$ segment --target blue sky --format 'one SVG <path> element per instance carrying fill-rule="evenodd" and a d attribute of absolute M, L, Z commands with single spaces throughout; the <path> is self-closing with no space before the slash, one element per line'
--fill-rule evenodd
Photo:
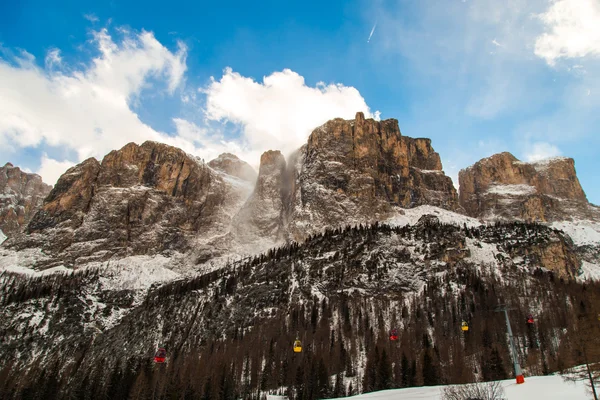
<path fill-rule="evenodd" d="M 402 133 L 414 137 L 430 137 L 441 156 L 446 173 L 456 179 L 459 170 L 490 154 L 508 150 L 524 161 L 559 155 L 574 157 L 580 179 L 589 200 L 599 205 L 600 127 L 600 2 L 596 0 L 478 0 L 278 2 L 84 1 L 25 1 L 0 3 L 0 164 L 9 161 L 38 174 L 51 184 L 69 166 L 91 156 L 98 157 L 131 141 L 160 140 L 210 160 L 224 150 L 234 152 L 256 167 L 261 152 L 274 147 L 288 153 L 304 143 L 312 128 L 333 117 L 352 118 L 357 110 L 376 117 L 398 119 Z"/>

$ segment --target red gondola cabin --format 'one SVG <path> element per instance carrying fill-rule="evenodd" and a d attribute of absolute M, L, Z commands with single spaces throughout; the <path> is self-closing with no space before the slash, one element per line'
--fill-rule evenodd
<path fill-rule="evenodd" d="M 390 340 L 394 341 L 398 340 L 398 334 L 397 329 L 392 329 L 390 332 L 389 336 Z"/>
<path fill-rule="evenodd" d="M 530 324 L 534 324 L 534 319 L 532 315 L 530 314 L 527 319 L 527 323 Z"/>
<path fill-rule="evenodd" d="M 165 349 L 163 348 L 159 348 L 154 357 L 154 362 L 157 363 L 164 363 L 166 360 L 166 356 L 167 354 Z"/>

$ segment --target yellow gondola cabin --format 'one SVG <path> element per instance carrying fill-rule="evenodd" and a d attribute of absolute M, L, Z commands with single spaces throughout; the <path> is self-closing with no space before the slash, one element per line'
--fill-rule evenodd
<path fill-rule="evenodd" d="M 293 347 L 293 351 L 296 353 L 301 353 L 302 349 L 301 341 L 299 340 L 295 340 L 294 343 Z"/>
<path fill-rule="evenodd" d="M 461 328 L 461 329 L 463 332 L 467 332 L 469 329 L 468 325 L 466 321 L 462 321 Z"/>

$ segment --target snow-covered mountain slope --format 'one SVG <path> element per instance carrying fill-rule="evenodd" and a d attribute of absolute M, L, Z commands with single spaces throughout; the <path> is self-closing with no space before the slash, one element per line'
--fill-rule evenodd
<path fill-rule="evenodd" d="M 560 221 L 554 222 L 550 225 L 555 228 L 563 231 L 571 237 L 575 245 L 582 246 L 590 245 L 595 246 L 600 245 L 600 222 L 588 220 L 576 220 L 572 221 Z"/>
<path fill-rule="evenodd" d="M 0 232 L 0 246 L 7 238 L 3 231 L 1 229 Z"/>
<path fill-rule="evenodd" d="M 309 385 L 310 371 L 318 371 L 321 361 L 327 370 L 358 390 L 369 390 L 369 366 L 385 348 L 388 360 L 399 360 L 403 357 L 420 364 L 427 353 L 434 360 L 440 379 L 467 379 L 454 372 L 468 373 L 470 379 L 506 374 L 510 366 L 503 329 L 504 323 L 493 310 L 497 303 L 508 302 L 517 309 L 510 312 L 523 366 L 529 369 L 556 368 L 562 344 L 571 339 L 572 307 L 600 295 L 593 283 L 585 293 L 578 284 L 556 278 L 576 275 L 577 262 L 570 240 L 548 227 L 518 223 L 475 227 L 439 224 L 434 216 L 425 216 L 412 226 L 376 226 L 328 230 L 323 234 L 310 236 L 304 244 L 293 244 L 194 278 L 176 278 L 162 268 L 161 260 L 141 260 L 152 275 L 160 278 L 153 284 L 134 274 L 140 266 L 110 265 L 111 270 L 122 272 L 107 280 L 107 273 L 90 267 L 75 273 L 26 277 L 5 271 L 0 276 L 0 320 L 8 322 L 0 326 L 0 371 L 7 371 L 7 381 L 20 393 L 36 382 L 43 372 L 55 377 L 64 395 L 91 390 L 85 386 L 85 377 L 103 382 L 128 376 L 144 382 L 139 391 L 155 390 L 151 381 L 173 384 L 172 377 L 189 381 L 190 389 L 197 394 L 218 389 L 205 387 L 208 377 L 218 382 L 226 375 L 243 399 L 243 391 L 293 386 L 297 378 Z M 154 349 L 161 344 L 170 354 L 168 373 L 146 372 Z M 303 342 L 306 356 L 296 358 L 289 347 L 297 334 Z M 487 371 L 494 349 L 502 352 L 499 371 Z M 459 328 L 461 319 L 469 320 L 471 339 L 466 342 Z M 390 328 L 397 327 L 402 337 L 395 346 L 386 338 Z M 535 309 L 536 331 L 529 330 L 524 322 L 530 311 Z M 99 393 L 110 397 L 114 388 L 100 384 Z M 252 377 L 245 387 L 242 378 L 245 368 Z M 130 288 L 151 285 L 148 293 Z M 415 382 L 424 379 L 419 366 Z M 264 365 L 282 374 L 271 374 Z M 160 279 L 172 280 L 160 285 Z"/>
<path fill-rule="evenodd" d="M 470 217 L 451 211 L 437 207 L 428 205 L 424 205 L 413 208 L 407 209 L 396 208 L 394 216 L 384 222 L 388 224 L 396 226 L 411 225 L 415 225 L 423 215 L 432 215 L 438 218 L 441 223 L 446 224 L 452 224 L 460 226 L 465 226 L 472 228 L 483 224 L 483 221 Z"/>
<path fill-rule="evenodd" d="M 526 383 L 517 385 L 513 379 L 500 381 L 504 392 L 503 398 L 507 400 L 532 400 L 536 399 L 551 400 L 589 400 L 590 396 L 584 382 L 566 382 L 560 375 L 553 375 L 549 376 L 544 376 L 526 377 Z M 445 386 L 437 386 L 435 387 L 425 387 L 401 389 L 389 390 L 369 393 L 348 397 L 338 398 L 341 399 L 368 400 L 394 400 L 398 399 L 407 400 L 443 400 L 442 394 Z M 267 399 L 274 400 L 283 400 L 287 398 L 280 396 L 268 396 Z"/>

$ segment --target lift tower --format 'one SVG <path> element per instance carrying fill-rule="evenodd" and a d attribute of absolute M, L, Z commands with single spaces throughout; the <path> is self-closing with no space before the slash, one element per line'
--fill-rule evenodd
<path fill-rule="evenodd" d="M 518 354 L 514 342 L 513 334 L 508 316 L 508 312 L 509 308 L 508 309 L 505 305 L 501 305 L 495 309 L 498 312 L 503 312 L 505 316 L 509 338 L 510 347 L 513 361 L 514 371 L 516 379 L 516 384 L 521 384 L 525 382 L 524 378 L 518 359 Z"/>

